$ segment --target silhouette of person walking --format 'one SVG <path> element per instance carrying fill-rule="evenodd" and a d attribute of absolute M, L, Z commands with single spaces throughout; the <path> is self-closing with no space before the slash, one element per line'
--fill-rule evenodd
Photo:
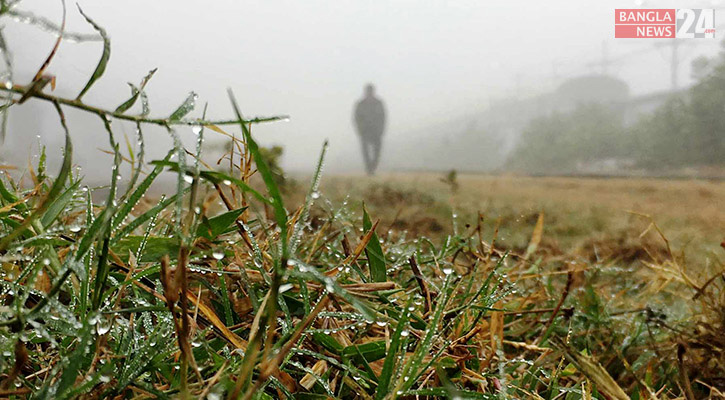
<path fill-rule="evenodd" d="M 362 151 L 366 169 L 368 175 L 374 175 L 378 165 L 382 146 L 382 138 L 385 128 L 385 123 L 386 115 L 383 103 L 375 94 L 375 87 L 371 84 L 365 85 L 365 93 L 363 98 L 356 103 L 354 114 L 354 118 L 357 131 L 361 141 Z"/>

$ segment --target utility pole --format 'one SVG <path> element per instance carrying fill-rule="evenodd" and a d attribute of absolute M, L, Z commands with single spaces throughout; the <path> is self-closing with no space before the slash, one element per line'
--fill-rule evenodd
<path fill-rule="evenodd" d="M 670 68 L 671 90 L 677 90 L 678 86 L 679 67 L 680 61 L 678 49 L 680 44 L 679 39 L 674 38 L 665 43 L 658 43 L 654 45 L 657 47 L 663 47 L 668 46 L 671 48 L 670 63 Z"/>

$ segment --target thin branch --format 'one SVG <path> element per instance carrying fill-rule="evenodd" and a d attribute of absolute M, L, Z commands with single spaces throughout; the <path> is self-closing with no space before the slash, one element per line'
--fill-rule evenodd
<path fill-rule="evenodd" d="M 27 96 L 51 102 L 54 102 L 97 114 L 103 117 L 108 117 L 140 123 L 160 125 L 160 126 L 179 125 L 215 125 L 217 126 L 238 124 L 241 122 L 237 119 L 217 120 L 189 119 L 175 120 L 171 120 L 167 118 L 152 118 L 136 115 L 129 115 L 88 105 L 79 100 L 63 98 L 43 93 L 38 91 L 34 91 Z M 27 94 L 32 87 L 15 84 L 10 88 L 6 88 L 4 84 L 0 84 L 0 91 L 15 93 L 23 95 Z M 244 123 L 258 123 L 279 121 L 288 119 L 289 117 L 284 115 L 268 117 L 260 117 L 244 120 Z"/>

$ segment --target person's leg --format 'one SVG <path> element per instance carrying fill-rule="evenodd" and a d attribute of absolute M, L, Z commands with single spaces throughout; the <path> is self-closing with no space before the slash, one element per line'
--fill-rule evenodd
<path fill-rule="evenodd" d="M 371 173 L 371 159 L 369 145 L 369 141 L 363 136 L 360 137 L 361 144 L 361 148 L 366 172 L 369 174 Z"/>
<path fill-rule="evenodd" d="M 379 163 L 382 146 L 382 138 L 383 137 L 379 136 L 371 140 L 372 153 L 371 160 L 371 168 L 373 174 L 376 171 Z"/>

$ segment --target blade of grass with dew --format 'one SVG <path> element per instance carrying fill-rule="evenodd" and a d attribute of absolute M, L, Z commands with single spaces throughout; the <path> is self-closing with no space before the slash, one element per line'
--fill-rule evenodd
<path fill-rule="evenodd" d="M 171 114 L 168 118 L 171 121 L 177 121 L 179 120 L 189 113 L 195 108 L 195 104 L 198 97 L 196 93 L 192 91 L 189 94 L 182 104 L 173 112 Z"/>
<path fill-rule="evenodd" d="M 86 84 L 76 98 L 76 100 L 81 100 L 82 97 L 103 74 L 104 73 L 108 62 L 110 58 L 111 48 L 110 40 L 104 28 L 100 26 L 84 13 L 79 4 L 76 4 L 80 13 L 91 26 L 99 33 L 103 40 L 103 51 L 100 59 L 94 71 Z"/>
<path fill-rule="evenodd" d="M 318 271 L 316 267 L 308 265 L 298 260 L 291 260 L 290 265 L 298 267 L 290 269 L 289 275 L 293 277 L 299 277 L 304 279 L 316 281 L 324 286 L 326 290 L 332 294 L 340 297 L 346 301 L 355 308 L 369 320 L 375 320 L 376 316 L 376 312 L 367 304 L 344 289 L 333 279 Z"/>
<path fill-rule="evenodd" d="M 112 241 L 119 240 L 128 235 L 147 221 L 148 221 L 157 215 L 172 204 L 176 203 L 178 197 L 185 195 L 189 190 L 189 188 L 185 188 L 179 195 L 179 193 L 162 200 L 155 206 L 138 216 L 117 232 Z"/>
<path fill-rule="evenodd" d="M 301 239 L 305 224 L 309 218 L 309 211 L 315 200 L 319 195 L 318 191 L 321 179 L 321 174 L 327 150 L 329 146 L 328 141 L 325 139 L 315 171 L 312 178 L 310 187 L 307 193 L 301 216 L 295 225 L 291 236 L 290 245 L 290 254 L 294 254 Z"/>
<path fill-rule="evenodd" d="M 152 77 L 157 70 L 157 68 L 153 68 L 142 80 L 138 88 L 133 85 L 129 83 L 131 87 L 132 92 L 132 96 L 127 100 L 116 108 L 115 111 L 117 113 L 123 113 L 132 107 L 143 92 L 145 87 L 148 82 Z"/>
<path fill-rule="evenodd" d="M 214 217 L 210 218 L 203 217 L 196 231 L 196 236 L 206 238 L 210 240 L 215 240 L 218 236 L 228 232 L 232 229 L 239 215 L 247 209 L 247 206 L 226 212 Z"/>
<path fill-rule="evenodd" d="M 401 338 L 409 335 L 403 335 L 403 332 L 406 331 L 410 313 L 410 307 L 413 301 L 412 295 L 403 309 L 399 319 L 398 319 L 396 328 L 390 341 L 390 345 L 387 350 L 383 367 L 378 380 L 378 386 L 375 397 L 376 400 L 382 400 L 390 393 L 391 389 L 390 385 L 395 368 L 395 362 L 398 357 L 398 353 L 401 349 L 404 354 L 405 348 L 401 346 Z"/>
<path fill-rule="evenodd" d="M 5 82 L 3 85 L 12 87 L 13 75 L 13 63 L 1 28 L 0 31 L 0 52 L 2 55 L 5 65 L 6 72 L 3 75 Z M 0 143 L 3 143 L 6 136 L 9 112 L 9 108 L 14 104 L 12 94 L 7 92 L 7 95 L 0 99 L 5 100 L 0 109 L 0 114 L 2 114 L 2 120 L 0 123 Z"/>
<path fill-rule="evenodd" d="M 92 304 L 93 309 L 96 310 L 100 307 L 103 298 L 102 294 L 108 277 L 110 266 L 107 261 L 112 231 L 112 219 L 116 209 L 115 205 L 116 201 L 115 198 L 121 158 L 118 145 L 115 145 L 115 160 L 111 180 L 111 184 L 108 197 L 104 211 L 107 215 L 102 219 L 103 224 L 99 227 L 98 236 L 102 238 L 101 250 L 99 254 L 94 285 Z"/>
<path fill-rule="evenodd" d="M 414 378 L 418 375 L 425 355 L 429 354 L 432 343 L 443 315 L 443 312 L 447 304 L 449 295 L 449 289 L 454 273 L 446 275 L 444 284 L 441 290 L 440 299 L 437 304 L 432 317 L 427 326 L 423 337 L 416 348 L 414 353 L 406 364 L 399 380 L 396 386 L 397 390 L 407 391 L 416 382 Z M 410 378 L 407 380 L 403 379 L 406 377 Z"/>
<path fill-rule="evenodd" d="M 130 213 L 147 191 L 157 177 L 163 170 L 163 165 L 156 165 L 154 169 L 150 172 L 133 192 L 123 203 L 119 208 L 113 219 L 112 228 L 115 230 L 124 220 Z M 173 154 L 173 150 L 171 150 L 164 159 L 164 161 L 168 161 Z"/>
<path fill-rule="evenodd" d="M 371 238 L 365 248 L 366 257 L 367 257 L 370 270 L 370 277 L 372 282 L 385 282 L 387 279 L 386 263 L 382 248 L 377 234 L 374 231 Z M 363 228 L 367 231 L 371 230 L 373 225 L 363 203 Z"/>
<path fill-rule="evenodd" d="M 54 35 L 62 36 L 62 38 L 77 42 L 96 41 L 100 41 L 103 39 L 99 35 L 91 34 L 84 34 L 65 31 L 62 27 L 50 20 L 27 11 L 26 11 L 13 8 L 5 11 L 7 15 L 13 17 L 19 21 L 27 24 L 36 26 L 42 30 L 52 33 Z"/>
<path fill-rule="evenodd" d="M 121 196 L 120 200 L 125 202 L 136 186 L 137 181 L 140 176 L 142 168 L 144 164 L 145 150 L 145 142 L 140 122 L 137 122 L 135 131 L 137 143 L 139 148 L 137 152 L 134 152 L 133 148 L 128 142 L 128 150 L 131 157 L 131 163 L 132 175 L 127 186 L 125 193 Z M 134 161 L 136 161 L 136 166 L 134 169 Z"/>
<path fill-rule="evenodd" d="M 358 363 L 369 362 L 373 362 L 383 358 L 386 356 L 386 343 L 383 339 L 382 341 L 374 341 L 355 345 L 355 344 L 345 347 L 341 354 L 343 358 L 347 358 L 353 360 Z"/>
<path fill-rule="evenodd" d="M 256 190 L 241 180 L 218 171 L 212 171 L 207 170 L 203 171 L 200 171 L 199 176 L 204 179 L 210 182 L 220 184 L 229 183 L 229 184 L 233 183 L 244 192 L 251 193 L 256 198 L 264 203 L 272 205 L 272 201 L 264 196 Z M 155 160 L 149 163 L 153 165 L 162 165 L 167 167 L 172 171 L 179 172 L 179 163 L 171 161 Z M 193 173 L 189 169 L 186 173 Z"/>
<path fill-rule="evenodd" d="M 287 226 L 287 215 L 278 186 L 270 169 L 266 161 L 262 155 L 256 142 L 252 137 L 250 132 L 245 122 L 232 91 L 229 88 L 228 94 L 236 116 L 240 122 L 240 126 L 254 161 L 260 173 L 271 198 L 277 224 L 280 231 L 280 240 L 282 248 L 281 257 L 284 261 L 288 259 Z M 282 264 L 281 268 L 287 267 Z"/>
<path fill-rule="evenodd" d="M 52 202 L 63 190 L 66 182 L 71 173 L 73 149 L 69 132 L 65 121 L 65 117 L 58 103 L 54 103 L 61 119 L 61 124 L 65 134 L 65 143 L 63 159 L 60 171 L 47 193 L 41 201 L 38 207 L 16 228 L 0 240 L 0 251 L 4 251 L 13 240 L 22 233 L 39 217 L 43 215 Z"/>
<path fill-rule="evenodd" d="M 71 185 L 51 203 L 47 210 L 40 219 L 40 223 L 45 227 L 49 227 L 68 206 L 73 199 L 80 183 L 80 180 Z"/>

